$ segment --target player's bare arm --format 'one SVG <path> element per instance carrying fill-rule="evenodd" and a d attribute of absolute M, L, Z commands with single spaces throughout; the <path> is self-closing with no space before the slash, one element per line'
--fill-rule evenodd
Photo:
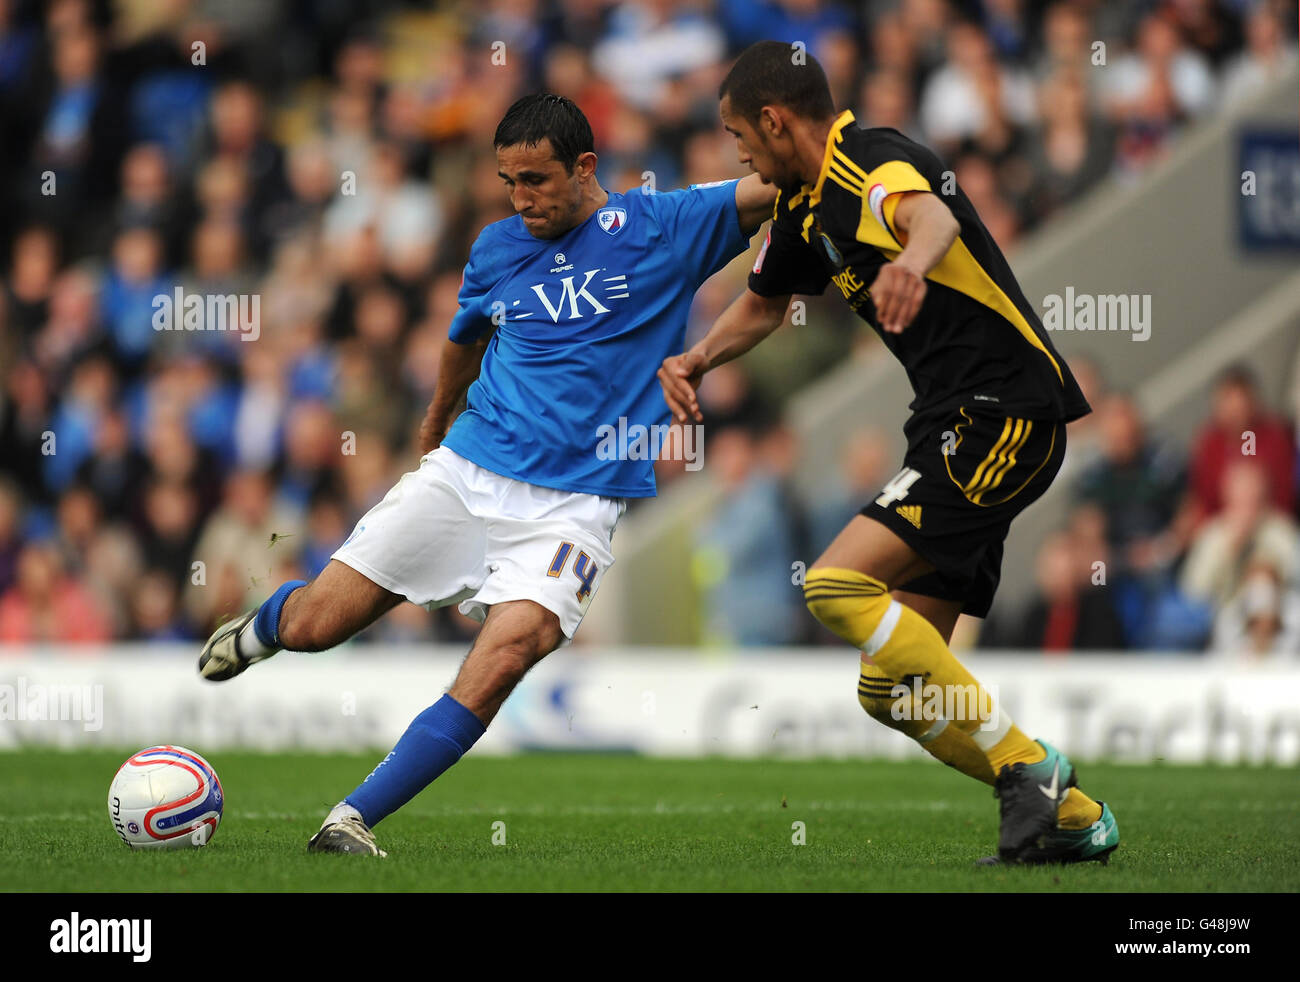
<path fill-rule="evenodd" d="M 696 390 L 706 372 L 749 351 L 782 324 L 790 301 L 790 295 L 763 297 L 748 289 L 724 311 L 704 338 L 683 354 L 665 359 L 658 372 L 665 399 L 676 420 L 684 422 L 691 418 L 698 422 L 703 420 L 696 396 Z"/>
<path fill-rule="evenodd" d="M 759 176 L 752 174 L 736 182 L 735 198 L 741 228 L 748 232 L 756 229 L 766 220 L 771 218 L 779 189 L 770 184 L 764 184 Z"/>
<path fill-rule="evenodd" d="M 925 277 L 945 256 L 960 232 L 960 225 L 949 209 L 938 196 L 927 192 L 910 192 L 902 195 L 894 212 L 893 225 L 905 248 L 894 261 L 881 267 L 870 288 L 870 293 L 881 329 L 891 333 L 900 333 L 909 326 L 919 311 L 926 292 Z"/>
<path fill-rule="evenodd" d="M 675 418 L 684 423 L 692 415 L 697 421 L 702 419 L 695 397 L 695 391 L 704 373 L 716 365 L 743 354 L 772 332 L 783 321 L 790 297 L 763 298 L 748 290 L 724 312 L 706 338 L 689 351 L 665 360 L 658 373 L 666 400 Z M 778 192 L 775 186 L 764 183 L 758 175 L 750 175 L 736 182 L 735 198 L 741 228 L 750 233 L 771 216 Z"/>
<path fill-rule="evenodd" d="M 469 387 L 478 376 L 490 335 L 472 344 L 459 344 L 448 339 L 444 343 L 439 364 L 439 375 L 434 395 L 420 427 L 419 440 L 421 454 L 427 454 L 439 446 L 453 420 L 453 415 Z"/>

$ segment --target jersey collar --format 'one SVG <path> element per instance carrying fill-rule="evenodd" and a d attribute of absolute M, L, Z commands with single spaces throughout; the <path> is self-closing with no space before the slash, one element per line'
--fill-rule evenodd
<path fill-rule="evenodd" d="M 809 195 L 808 203 L 810 208 L 815 207 L 819 203 L 824 183 L 827 178 L 835 148 L 843 139 L 842 130 L 855 120 L 853 112 L 845 109 L 836 119 L 832 126 L 826 143 L 822 165 L 818 178 L 814 186 L 810 188 L 805 184 L 802 190 Z"/>

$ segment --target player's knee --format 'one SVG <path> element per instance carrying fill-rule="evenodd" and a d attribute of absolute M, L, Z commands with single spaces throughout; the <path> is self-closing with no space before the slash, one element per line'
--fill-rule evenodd
<path fill-rule="evenodd" d="M 805 603 L 814 617 L 834 633 L 854 644 L 861 644 L 870 636 L 882 619 L 890 604 L 890 598 L 885 584 L 871 577 L 853 570 L 830 567 L 815 567 L 808 571 L 804 587 Z"/>

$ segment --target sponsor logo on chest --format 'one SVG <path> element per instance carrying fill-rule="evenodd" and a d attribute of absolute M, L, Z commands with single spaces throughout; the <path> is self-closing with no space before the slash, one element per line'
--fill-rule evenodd
<path fill-rule="evenodd" d="M 554 275 L 540 282 L 526 285 L 523 296 L 508 300 L 505 320 L 518 321 L 536 317 L 549 318 L 552 323 L 566 322 L 609 313 L 618 306 L 618 301 L 629 299 L 631 295 L 627 273 L 612 273 L 606 266 L 578 271 L 561 253 L 554 256 L 556 265 L 547 270 Z"/>

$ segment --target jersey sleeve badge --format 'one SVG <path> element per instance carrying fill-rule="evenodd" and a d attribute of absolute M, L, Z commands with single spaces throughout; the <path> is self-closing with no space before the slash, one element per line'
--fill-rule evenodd
<path fill-rule="evenodd" d="M 756 258 L 752 271 L 755 275 L 761 273 L 764 261 L 771 242 L 771 231 L 769 227 L 763 243 Z"/>
<path fill-rule="evenodd" d="M 883 208 L 888 192 L 882 183 L 876 183 L 869 189 L 867 198 L 869 207 L 873 215 L 882 227 L 892 232 L 886 221 Z"/>

